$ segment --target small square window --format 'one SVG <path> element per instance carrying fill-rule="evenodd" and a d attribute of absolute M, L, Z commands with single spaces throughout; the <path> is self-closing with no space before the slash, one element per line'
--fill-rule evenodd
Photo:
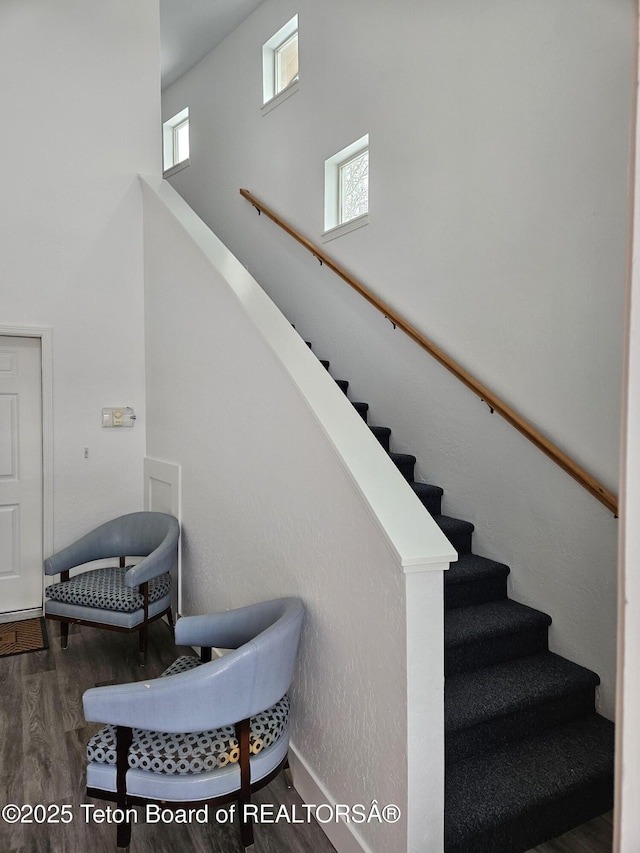
<path fill-rule="evenodd" d="M 296 15 L 266 42 L 263 46 L 263 105 L 275 105 L 295 90 L 295 85 L 299 78 L 298 43 L 298 16 Z"/>
<path fill-rule="evenodd" d="M 369 138 L 368 133 L 325 161 L 325 215 L 324 219 L 325 235 L 331 232 L 327 240 L 367 223 L 367 216 L 369 209 Z"/>
<path fill-rule="evenodd" d="M 189 164 L 190 150 L 189 123 L 189 110 L 186 108 L 163 124 L 163 175 L 167 177 Z"/>

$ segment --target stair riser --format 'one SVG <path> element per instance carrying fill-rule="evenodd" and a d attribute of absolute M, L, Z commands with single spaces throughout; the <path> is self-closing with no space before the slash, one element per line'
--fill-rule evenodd
<path fill-rule="evenodd" d="M 369 427 L 378 441 L 382 446 L 387 453 L 390 451 L 390 433 L 385 430 L 380 429 L 375 427 Z"/>
<path fill-rule="evenodd" d="M 414 478 L 414 471 L 415 463 L 394 460 L 394 463 L 398 469 L 405 479 L 409 482 L 413 482 Z"/>
<path fill-rule="evenodd" d="M 596 817 L 610 810 L 613 805 L 613 776 L 608 776 L 589 785 L 578 788 L 569 795 L 550 803 L 546 802 L 514 820 L 493 828 L 489 831 L 476 834 L 472 839 L 452 844 L 445 839 L 445 853 L 525 853 L 538 845 Z"/>
<path fill-rule="evenodd" d="M 448 539 L 451 544 L 459 554 L 467 554 L 471 552 L 472 542 L 472 533 L 452 531 L 446 533 Z"/>
<path fill-rule="evenodd" d="M 376 435 L 376 437 L 379 442 L 387 453 L 390 451 L 390 441 L 389 437 L 381 436 Z"/>
<path fill-rule="evenodd" d="M 420 501 L 429 513 L 433 515 L 440 515 L 442 511 L 442 497 L 435 495 L 426 497 L 419 496 Z"/>
<path fill-rule="evenodd" d="M 537 628 L 467 644 L 454 648 L 445 648 L 445 675 L 453 675 L 524 656 L 534 654 L 548 650 L 548 638 L 547 625 Z"/>
<path fill-rule="evenodd" d="M 507 585 L 506 578 L 487 578 L 483 580 L 471 582 L 462 582 L 445 586 L 444 598 L 446 611 L 463 607 L 507 599 Z"/>
<path fill-rule="evenodd" d="M 536 736 L 551 728 L 587 715 L 594 712 L 594 690 L 590 688 L 565 696 L 551 698 L 544 702 L 507 716 L 492 719 L 466 729 L 454 732 L 447 732 L 445 738 L 445 750 L 446 760 L 449 766 L 459 761 L 463 761 L 488 750 L 513 744 L 519 741 Z"/>
<path fill-rule="evenodd" d="M 368 405 L 363 403 L 353 402 L 352 404 L 356 410 L 360 415 L 366 423 L 368 420 Z"/>

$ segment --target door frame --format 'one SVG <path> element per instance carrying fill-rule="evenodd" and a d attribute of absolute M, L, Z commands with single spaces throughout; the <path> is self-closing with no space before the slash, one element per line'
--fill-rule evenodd
<path fill-rule="evenodd" d="M 0 325 L 0 336 L 38 338 L 40 342 L 41 358 L 42 442 L 42 540 L 43 558 L 53 552 L 53 533 L 54 527 L 53 504 L 53 368 L 52 327 L 39 327 Z M 33 610 L 19 611 L 21 616 L 42 615 L 44 605 Z M 0 614 L 0 622 L 12 621 L 13 613 Z M 43 583 L 43 604 L 44 602 L 44 581 Z"/>

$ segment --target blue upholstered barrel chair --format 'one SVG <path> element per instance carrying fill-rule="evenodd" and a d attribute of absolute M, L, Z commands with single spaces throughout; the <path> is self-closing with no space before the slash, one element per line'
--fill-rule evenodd
<path fill-rule="evenodd" d="M 117 828 L 117 847 L 127 849 L 132 831 L 126 815 L 132 806 L 154 803 L 166 808 L 210 807 L 236 801 L 243 846 L 253 844 L 252 816 L 244 810 L 252 792 L 269 783 L 286 764 L 289 739 L 287 691 L 292 681 L 303 616 L 303 605 L 298 598 L 282 598 L 212 615 L 181 618 L 176 625 L 176 643 L 202 647 L 201 658 L 181 656 L 157 679 L 123 685 L 93 688 L 85 692 L 83 699 L 86 720 L 107 723 L 87 744 L 87 795 L 114 802 L 124 818 Z M 211 647 L 234 649 L 211 662 Z"/>
<path fill-rule="evenodd" d="M 61 621 L 61 646 L 67 648 L 69 624 L 81 624 L 124 632 L 138 632 L 140 665 L 146 665 L 148 623 L 168 613 L 171 624 L 171 570 L 177 558 L 179 523 L 172 515 L 156 512 L 136 512 L 113 519 L 93 530 L 72 544 L 45 560 L 44 569 L 46 575 L 60 575 L 60 581 L 45 588 L 45 618 Z M 119 565 L 90 569 L 70 577 L 70 570 L 93 561 L 117 558 Z M 127 558 L 144 558 L 135 565 L 126 566 Z"/>

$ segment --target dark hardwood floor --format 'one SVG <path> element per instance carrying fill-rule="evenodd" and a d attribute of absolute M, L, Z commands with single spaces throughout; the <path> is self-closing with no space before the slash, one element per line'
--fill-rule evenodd
<path fill-rule="evenodd" d="M 137 665 L 137 637 L 86 628 L 71 627 L 67 651 L 59 649 L 59 627 L 48 622 L 49 650 L 0 658 L 0 807 L 6 804 L 56 806 L 71 805 L 72 823 L 10 824 L 0 818 L 0 853 L 113 853 L 116 849 L 116 825 L 86 820 L 82 803 L 105 809 L 110 804 L 87 797 L 85 790 L 85 752 L 87 740 L 102 726 L 85 722 L 81 698 L 87 688 L 106 683 L 119 683 L 155 677 L 180 654 L 193 652 L 175 647 L 170 630 L 163 621 L 151 624 L 148 663 L 144 669 Z M 177 849 L 201 853 L 243 853 L 236 823 L 145 824 L 140 810 L 140 823 L 133 826 L 131 853 L 174 853 Z M 309 824 L 265 823 L 256 826 L 254 852 L 261 853 L 336 853 L 317 823 L 312 820 Z M 302 804 L 295 790 L 287 787 L 282 773 L 272 784 L 253 795 L 253 803 Z"/>
<path fill-rule="evenodd" d="M 612 849 L 613 827 L 613 813 L 609 812 L 555 839 L 535 847 L 527 853 L 609 853 Z"/>
<path fill-rule="evenodd" d="M 115 825 L 84 820 L 83 802 L 103 809 L 109 804 L 85 796 L 85 743 L 101 725 L 85 723 L 82 707 L 82 693 L 90 687 L 111 682 L 121 683 L 155 677 L 186 649 L 176 649 L 168 625 L 158 621 L 151 626 L 147 668 L 141 669 L 137 663 L 137 638 L 89 628 L 70 628 L 69 647 L 65 652 L 59 648 L 58 626 L 48 623 L 49 650 L 0 658 L 0 804 L 71 806 L 72 823 L 10 824 L 0 819 L 0 853 L 112 853 L 116 850 Z M 133 827 L 131 853 L 172 853 L 177 850 L 188 850 L 194 853 L 242 853 L 237 825 L 228 823 L 148 824 L 141 822 Z M 256 826 L 254 852 L 262 853 L 336 853 L 317 823 L 264 823 Z M 606 815 L 558 839 L 536 847 L 531 853 L 611 853 L 611 815 Z M 255 803 L 298 805 L 302 803 L 295 790 L 287 787 L 282 775 L 252 798 Z"/>

